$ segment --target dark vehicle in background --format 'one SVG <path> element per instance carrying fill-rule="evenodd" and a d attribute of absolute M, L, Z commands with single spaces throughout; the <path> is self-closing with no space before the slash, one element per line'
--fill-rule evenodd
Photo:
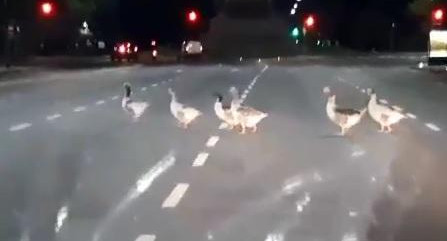
<path fill-rule="evenodd" d="M 114 61 L 121 61 L 125 59 L 126 60 L 130 62 L 131 61 L 137 61 L 138 59 L 138 53 L 139 49 L 138 46 L 130 42 L 121 42 L 114 45 L 112 54 L 111 55 L 111 60 Z"/>

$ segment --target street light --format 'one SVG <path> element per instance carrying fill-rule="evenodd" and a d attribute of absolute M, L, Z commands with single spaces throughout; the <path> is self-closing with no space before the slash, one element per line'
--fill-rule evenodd
<path fill-rule="evenodd" d="M 196 11 L 192 10 L 188 12 L 187 17 L 189 22 L 193 23 L 197 21 L 198 19 L 198 13 Z"/>
<path fill-rule="evenodd" d="M 296 2 L 293 6 L 294 9 L 295 7 L 295 10 L 298 6 L 298 4 Z"/>
<path fill-rule="evenodd" d="M 291 15 L 295 15 L 296 13 L 296 9 L 294 8 L 292 9 L 291 9 L 290 13 Z"/>
<path fill-rule="evenodd" d="M 315 18 L 311 15 L 309 15 L 305 20 L 305 26 L 308 28 L 312 28 L 315 24 Z"/>

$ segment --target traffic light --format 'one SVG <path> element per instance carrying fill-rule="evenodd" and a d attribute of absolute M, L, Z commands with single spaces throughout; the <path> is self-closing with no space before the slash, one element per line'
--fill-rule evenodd
<path fill-rule="evenodd" d="M 313 15 L 308 15 L 305 20 L 304 23 L 305 27 L 308 29 L 312 28 L 313 26 L 314 28 L 315 23 L 315 19 Z"/>
<path fill-rule="evenodd" d="M 55 12 L 55 7 L 53 3 L 51 2 L 44 2 L 40 3 L 40 13 L 45 17 L 50 17 L 54 16 Z"/>
<path fill-rule="evenodd" d="M 197 22 L 199 17 L 198 12 L 194 10 L 190 10 L 187 14 L 187 18 L 188 22 L 193 23 Z"/>
<path fill-rule="evenodd" d="M 295 27 L 293 28 L 291 33 L 292 37 L 297 38 L 298 38 L 299 34 L 299 30 L 298 27 Z"/>
<path fill-rule="evenodd" d="M 434 25 L 441 25 L 444 19 L 444 14 L 445 16 L 444 10 L 440 8 L 439 8 L 432 10 L 432 20 Z"/>

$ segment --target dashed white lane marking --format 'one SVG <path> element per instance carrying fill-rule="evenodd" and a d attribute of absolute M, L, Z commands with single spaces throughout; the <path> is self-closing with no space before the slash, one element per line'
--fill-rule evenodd
<path fill-rule="evenodd" d="M 193 167 L 203 166 L 204 165 L 206 161 L 209 156 L 209 153 L 204 152 L 200 152 L 202 153 L 199 153 L 193 163 Z"/>
<path fill-rule="evenodd" d="M 73 112 L 81 112 L 86 110 L 86 107 L 84 106 L 77 106 L 79 107 L 75 107 L 73 110 Z"/>
<path fill-rule="evenodd" d="M 344 235 L 342 239 L 342 241 L 357 241 L 358 239 L 357 240 L 357 235 L 354 233 L 348 233 L 344 234 Z"/>
<path fill-rule="evenodd" d="M 111 98 L 112 100 L 116 100 L 120 98 L 118 97 L 120 96 L 116 95 Z"/>
<path fill-rule="evenodd" d="M 68 213 L 69 211 L 68 206 L 64 205 L 66 206 L 61 207 L 57 214 L 57 219 L 55 225 L 55 232 L 58 233 L 64 224 L 67 217 L 68 217 Z"/>
<path fill-rule="evenodd" d="M 153 87 L 157 87 L 158 85 L 159 84 L 155 83 L 151 85 Z"/>
<path fill-rule="evenodd" d="M 380 99 L 379 102 L 383 104 L 388 104 L 389 102 L 385 99 Z"/>
<path fill-rule="evenodd" d="M 156 236 L 152 234 L 146 234 L 138 236 L 136 240 L 134 241 L 154 241 L 156 240 Z"/>
<path fill-rule="evenodd" d="M 172 208 L 176 207 L 188 189 L 189 188 L 189 184 L 185 183 L 178 183 L 175 188 L 174 188 L 170 194 L 165 200 L 162 205 L 162 208 Z"/>
<path fill-rule="evenodd" d="M 99 105 L 105 104 L 105 100 L 99 100 L 94 104 Z"/>
<path fill-rule="evenodd" d="M 206 144 L 206 147 L 214 147 L 216 145 L 220 138 L 218 137 L 220 136 L 211 136 L 208 140 Z"/>
<path fill-rule="evenodd" d="M 176 72 L 178 73 L 182 73 L 184 71 L 181 69 L 177 69 Z"/>
<path fill-rule="evenodd" d="M 364 89 L 361 89 L 362 94 L 363 93 L 364 93 L 368 92 Z"/>
<path fill-rule="evenodd" d="M 233 72 L 238 72 L 239 70 L 239 68 L 232 68 L 230 72 L 235 73 Z"/>
<path fill-rule="evenodd" d="M 359 214 L 355 211 L 350 210 L 348 214 L 349 214 L 350 217 L 357 217 L 358 215 Z"/>
<path fill-rule="evenodd" d="M 21 124 L 14 125 L 9 128 L 9 131 L 13 132 L 23 130 L 28 128 L 32 126 L 32 124 L 30 123 L 19 123 Z"/>
<path fill-rule="evenodd" d="M 405 114 L 407 115 L 406 116 L 412 119 L 417 119 L 417 116 L 409 112 Z"/>
<path fill-rule="evenodd" d="M 246 99 L 247 95 L 246 93 L 242 94 L 241 97 L 242 101 L 244 101 Z"/>
<path fill-rule="evenodd" d="M 47 122 L 48 121 L 52 121 L 61 117 L 62 117 L 62 115 L 58 113 L 55 114 L 49 115 L 46 117 Z"/>
<path fill-rule="evenodd" d="M 284 239 L 284 234 L 280 233 L 269 233 L 266 238 L 265 241 L 283 241 Z"/>
<path fill-rule="evenodd" d="M 147 87 L 143 87 L 142 86 L 141 91 L 147 91 Z"/>
<path fill-rule="evenodd" d="M 96 229 L 93 237 L 93 241 L 100 241 L 103 233 L 112 220 L 116 217 L 131 204 L 133 200 L 137 199 L 139 197 L 144 193 L 148 191 L 153 182 L 175 164 L 176 159 L 172 151 L 167 155 L 155 165 L 146 172 L 138 179 L 136 183 L 129 191 L 126 195 L 107 215 L 102 221 Z"/>
<path fill-rule="evenodd" d="M 370 179 L 370 181 L 374 183 L 375 182 L 377 181 L 376 177 L 372 176 Z"/>
<path fill-rule="evenodd" d="M 436 125 L 432 123 L 425 123 L 425 126 L 432 130 L 437 132 L 441 131 L 441 128 Z"/>
<path fill-rule="evenodd" d="M 352 152 L 351 156 L 355 158 L 365 155 L 366 152 L 363 150 L 357 150 L 353 152 Z"/>

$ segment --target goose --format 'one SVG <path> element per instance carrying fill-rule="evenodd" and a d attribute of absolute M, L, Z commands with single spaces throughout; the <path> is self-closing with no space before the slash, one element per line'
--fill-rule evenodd
<path fill-rule="evenodd" d="M 233 129 L 238 123 L 234 117 L 232 110 L 231 112 L 231 107 L 227 106 L 223 106 L 223 97 L 220 93 L 216 93 L 213 95 L 217 97 L 214 107 L 215 113 L 217 117 L 221 120 L 227 125 L 229 129 Z"/>
<path fill-rule="evenodd" d="M 341 135 L 345 135 L 348 130 L 359 123 L 366 112 L 367 108 L 360 110 L 353 109 L 347 108 L 339 108 L 336 103 L 336 95 L 332 95 L 328 97 L 326 108 L 326 113 L 330 120 L 341 128 Z"/>
<path fill-rule="evenodd" d="M 179 125 L 186 129 L 190 123 L 196 119 L 196 118 L 202 114 L 201 112 L 194 108 L 190 107 L 186 107 L 182 104 L 177 101 L 176 95 L 174 91 L 170 88 L 169 87 L 168 91 L 171 96 L 170 109 L 171 112 L 174 117 L 179 121 Z"/>
<path fill-rule="evenodd" d="M 123 84 L 123 85 L 125 92 L 121 102 L 122 108 L 126 111 L 131 114 L 134 119 L 135 120 L 139 120 L 138 119 L 145 111 L 149 105 L 147 102 L 136 102 L 131 99 L 131 96 L 132 92 L 130 83 L 127 82 Z"/>
<path fill-rule="evenodd" d="M 376 93 L 372 89 L 368 89 L 368 93 L 370 94 L 370 99 L 368 103 L 368 110 L 369 114 L 373 120 L 380 124 L 380 128 L 379 132 L 384 132 L 388 133 L 392 132 L 391 126 L 398 123 L 403 119 L 406 119 L 407 117 L 399 111 L 390 106 L 378 103 Z"/>
<path fill-rule="evenodd" d="M 230 89 L 231 95 L 232 93 L 233 98 L 230 109 L 236 121 L 241 127 L 241 134 L 245 134 L 247 128 L 251 128 L 253 132 L 257 132 L 257 124 L 264 118 L 268 117 L 267 113 L 255 109 L 255 108 L 243 105 L 238 92 L 237 88 L 233 86 Z"/>

